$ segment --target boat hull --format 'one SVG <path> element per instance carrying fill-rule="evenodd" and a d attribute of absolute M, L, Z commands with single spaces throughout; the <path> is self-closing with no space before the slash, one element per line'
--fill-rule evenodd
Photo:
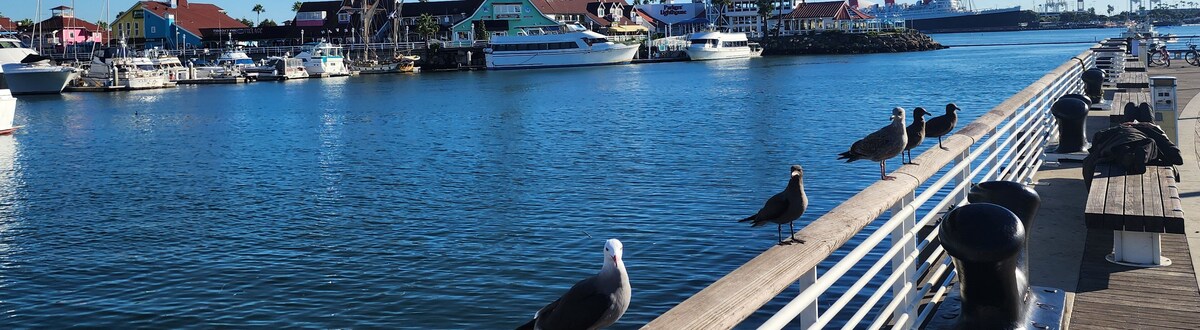
<path fill-rule="evenodd" d="M 350 71 L 345 64 L 343 59 L 339 57 L 340 58 L 318 58 L 310 59 L 305 62 L 305 68 L 308 73 L 313 76 L 342 76 L 349 75 Z"/>
<path fill-rule="evenodd" d="M 605 65 L 622 64 L 631 62 L 637 50 L 637 46 L 616 45 L 611 48 L 600 50 L 582 49 L 570 49 L 551 51 L 517 51 L 486 54 L 487 69 L 494 70 L 529 69 Z"/>
<path fill-rule="evenodd" d="M 907 20 L 907 27 L 926 33 L 973 32 L 1015 30 L 1020 29 L 1021 10 L 1010 10 L 983 12 L 976 14 L 931 18 L 926 18 Z"/>
<path fill-rule="evenodd" d="M 712 48 L 688 47 L 685 51 L 689 57 L 690 60 L 696 61 L 717 60 L 726 59 L 749 58 L 759 55 L 761 53 L 753 51 L 748 47 L 726 48 Z"/>
<path fill-rule="evenodd" d="M 70 81 L 74 79 L 77 75 L 73 70 L 65 70 L 55 67 L 47 68 L 43 69 L 39 68 L 32 69 L 22 68 L 17 68 L 9 65 L 5 65 L 7 71 L 6 78 L 11 94 L 16 95 L 43 94 L 54 94 L 61 93 Z"/>
<path fill-rule="evenodd" d="M 15 115 L 16 103 L 16 99 L 12 97 L 9 90 L 4 89 L 0 89 L 0 134 L 5 134 L 10 133 L 14 128 L 13 123 Z"/>

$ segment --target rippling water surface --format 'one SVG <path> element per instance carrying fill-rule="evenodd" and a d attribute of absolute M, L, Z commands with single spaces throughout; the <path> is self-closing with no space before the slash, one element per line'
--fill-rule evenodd
<path fill-rule="evenodd" d="M 1086 44 L 1055 45 L 955 48 L 932 52 L 870 55 L 770 57 L 752 60 L 502 72 L 429 73 L 413 76 L 375 76 L 227 86 L 185 86 L 167 90 L 20 98 L 16 124 L 25 125 L 14 137 L 0 137 L 0 328 L 85 326 L 212 327 L 293 327 L 508 328 L 519 324 L 574 283 L 600 269 L 603 238 L 621 238 L 633 287 L 632 307 L 616 328 L 637 328 L 775 243 L 775 231 L 736 223 L 786 184 L 789 164 L 803 164 L 812 205 L 803 221 L 810 221 L 878 178 L 874 162 L 837 162 L 834 157 L 860 136 L 886 124 L 891 106 L 924 106 L 939 112 L 944 103 L 956 101 L 969 121 L 1083 50 Z M 1088 41 L 1119 34 L 1110 29 L 935 35 L 944 44 L 1037 41 Z"/>

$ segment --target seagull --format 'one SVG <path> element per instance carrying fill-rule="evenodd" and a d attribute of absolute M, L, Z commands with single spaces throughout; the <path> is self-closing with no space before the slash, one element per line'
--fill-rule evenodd
<path fill-rule="evenodd" d="M 564 295 L 536 312 L 533 319 L 517 328 L 518 330 L 535 329 L 599 329 L 607 327 L 619 320 L 626 311 L 630 302 L 631 292 L 627 272 L 622 260 L 623 243 L 616 239 L 608 239 L 605 245 L 605 257 L 603 265 L 599 273 L 576 283 Z"/>
<path fill-rule="evenodd" d="M 901 154 L 902 160 L 902 164 L 908 164 L 919 165 L 912 162 L 911 150 L 922 143 L 925 136 L 925 123 L 924 116 L 931 114 L 921 107 L 916 107 L 913 112 L 913 122 L 906 128 L 907 136 L 907 144 L 904 149 L 908 157 L 908 161 L 904 163 L 904 154 Z"/>
<path fill-rule="evenodd" d="M 771 197 L 757 213 L 737 222 L 752 222 L 752 227 L 762 226 L 768 222 L 776 223 L 779 245 L 785 245 L 781 233 L 781 226 L 785 223 L 789 224 L 792 242 L 804 242 L 795 238 L 793 222 L 803 215 L 808 205 L 808 200 L 803 187 L 803 168 L 799 165 L 791 165 L 791 177 L 786 188 L 781 192 Z"/>
<path fill-rule="evenodd" d="M 932 118 L 927 122 L 925 132 L 927 137 L 937 137 L 939 142 L 939 148 L 945 150 L 949 150 L 942 145 L 942 137 L 950 133 L 955 128 L 957 120 L 957 111 L 962 110 L 953 103 L 946 104 L 946 114 Z"/>
<path fill-rule="evenodd" d="M 892 123 L 870 134 L 864 138 L 855 142 L 848 151 L 841 153 L 837 159 L 845 159 L 849 162 L 861 159 L 868 159 L 880 163 L 881 180 L 892 180 L 896 178 L 885 174 L 886 160 L 901 154 L 907 144 L 907 133 L 905 128 L 904 109 L 896 106 L 892 111 Z"/>

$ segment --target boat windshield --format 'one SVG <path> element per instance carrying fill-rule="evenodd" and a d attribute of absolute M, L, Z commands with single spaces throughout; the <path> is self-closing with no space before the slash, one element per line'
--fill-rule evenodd
<path fill-rule="evenodd" d="M 0 41 L 0 49 L 19 48 L 23 48 L 20 43 L 11 41 Z"/>
<path fill-rule="evenodd" d="M 691 42 L 692 45 L 709 45 L 715 47 L 717 44 L 718 40 L 714 39 L 692 39 Z"/>

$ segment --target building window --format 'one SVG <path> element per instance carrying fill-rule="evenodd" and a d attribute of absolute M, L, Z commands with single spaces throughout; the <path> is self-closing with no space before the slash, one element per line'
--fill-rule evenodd
<path fill-rule="evenodd" d="M 493 4 L 493 11 L 496 19 L 515 19 L 520 18 L 521 12 L 521 4 Z"/>
<path fill-rule="evenodd" d="M 154 34 L 156 33 L 156 28 L 155 26 L 151 26 L 150 30 L 149 28 L 149 33 Z"/>

